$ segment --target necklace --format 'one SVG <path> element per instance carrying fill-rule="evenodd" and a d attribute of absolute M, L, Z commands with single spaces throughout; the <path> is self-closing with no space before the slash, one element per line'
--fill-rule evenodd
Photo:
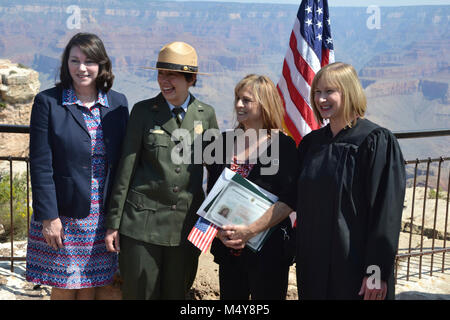
<path fill-rule="evenodd" d="M 97 97 L 98 94 L 96 90 L 95 91 L 90 93 L 90 94 L 85 95 L 81 94 L 75 90 L 74 89 L 77 98 L 83 103 L 91 103 L 95 101 Z"/>
<path fill-rule="evenodd" d="M 92 102 L 96 100 L 97 95 L 89 95 L 85 96 L 77 94 L 77 97 L 81 102 L 86 103 Z"/>

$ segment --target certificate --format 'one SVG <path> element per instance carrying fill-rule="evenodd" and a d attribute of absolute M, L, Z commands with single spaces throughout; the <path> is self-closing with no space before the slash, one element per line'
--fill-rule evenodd
<path fill-rule="evenodd" d="M 249 225 L 261 217 L 270 207 L 273 203 L 277 201 L 277 197 L 244 178 L 238 174 L 233 172 L 226 167 L 220 179 L 220 177 L 215 185 L 206 199 L 198 213 L 206 219 L 219 227 L 227 225 Z M 258 234 L 247 242 L 247 246 L 255 251 L 259 251 L 263 244 L 265 239 L 270 232 L 269 229 Z"/>
<path fill-rule="evenodd" d="M 231 224 L 240 225 L 238 224 L 248 225 L 252 223 L 262 216 L 272 204 L 271 202 L 264 199 L 248 189 L 233 181 L 230 182 L 221 192 L 209 209 L 205 217 L 208 220 L 220 227 Z"/>

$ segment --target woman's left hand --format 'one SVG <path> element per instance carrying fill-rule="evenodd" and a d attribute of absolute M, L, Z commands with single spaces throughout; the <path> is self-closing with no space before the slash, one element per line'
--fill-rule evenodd
<path fill-rule="evenodd" d="M 364 277 L 362 283 L 361 289 L 360 290 L 359 295 L 364 295 L 364 300 L 383 300 L 386 298 L 387 290 L 387 285 L 385 281 L 381 280 L 380 281 L 380 287 L 379 289 L 373 288 L 374 289 L 369 289 L 367 285 L 367 281 L 368 277 Z"/>

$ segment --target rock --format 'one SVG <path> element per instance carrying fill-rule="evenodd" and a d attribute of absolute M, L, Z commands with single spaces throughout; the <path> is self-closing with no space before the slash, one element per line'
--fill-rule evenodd
<path fill-rule="evenodd" d="M 4 59 L 0 59 L 0 71 L 1 83 L 0 92 L 2 101 L 12 105 L 19 104 L 27 104 L 32 103 L 35 95 L 39 92 L 40 84 L 38 78 L 39 74 L 30 68 L 26 67 L 21 64 L 17 64 L 13 63 L 9 60 Z"/>
<path fill-rule="evenodd" d="M 366 88 L 366 93 L 368 98 L 381 97 L 385 96 L 402 95 L 411 94 L 419 91 L 419 87 L 420 81 L 413 79 L 411 80 L 396 81 L 388 80 L 379 80 L 374 83 L 370 85 Z"/>
<path fill-rule="evenodd" d="M 405 194 L 404 207 L 402 217 L 402 231 L 408 232 L 412 229 L 412 234 L 421 234 L 422 230 L 422 221 L 423 219 L 424 231 L 424 235 L 429 238 L 435 237 L 437 239 L 444 239 L 446 214 L 446 209 L 447 199 L 438 199 L 430 198 L 424 199 L 425 195 L 425 187 L 416 187 L 414 198 L 414 209 L 411 222 L 411 214 L 413 203 L 412 204 L 413 188 L 407 188 Z M 423 214 L 423 209 L 425 199 L 425 214 Z M 450 236 L 447 234 L 447 240 L 450 240 Z M 436 203 L 437 205 L 437 211 L 436 208 Z"/>
<path fill-rule="evenodd" d="M 6 290 L 1 290 L 1 285 L 0 287 L 0 300 L 16 300 L 14 293 L 12 293 Z"/>
<path fill-rule="evenodd" d="M 385 52 L 372 58 L 359 73 L 361 81 L 366 90 L 367 97 L 371 98 L 398 95 L 409 95 L 420 92 L 429 100 L 439 99 L 440 103 L 447 104 L 450 102 L 450 82 L 446 74 L 448 65 L 448 53 L 450 50 L 450 44 L 444 40 L 421 40 L 408 45 L 404 51 Z M 420 59 L 420 63 L 416 62 Z"/>
<path fill-rule="evenodd" d="M 413 280 L 406 282 L 399 281 L 396 287 L 396 300 L 450 300 L 450 274 L 445 274 L 439 273 L 432 277 L 425 275 L 422 276 L 422 279 L 418 279 L 416 276 Z"/>
<path fill-rule="evenodd" d="M 31 110 L 35 95 L 39 92 L 40 84 L 37 72 L 20 64 L 12 63 L 10 60 L 0 59 L 0 123 L 14 125 L 29 125 Z M 25 134 L 0 133 L 0 155 L 4 156 L 27 157 L 29 152 L 29 136 Z M 0 163 L 0 171 L 9 170 L 7 161 Z M 21 166 L 19 171 L 24 171 L 23 166 Z"/>
<path fill-rule="evenodd" d="M 4 226 L 1 224 L 0 225 L 0 235 L 4 234 L 5 232 Z"/>

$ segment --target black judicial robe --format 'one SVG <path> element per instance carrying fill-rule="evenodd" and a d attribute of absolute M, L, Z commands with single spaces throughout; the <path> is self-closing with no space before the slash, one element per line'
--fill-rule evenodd
<path fill-rule="evenodd" d="M 404 160 L 398 142 L 391 132 L 366 119 L 359 119 L 352 128 L 346 127 L 333 138 L 330 125 L 307 134 L 299 145 L 300 176 L 298 182 L 298 199 L 297 214 L 298 218 L 297 273 L 299 299 L 363 299 L 358 295 L 364 276 L 371 276 L 372 272 L 367 273 L 367 267 L 374 265 L 381 269 L 381 279 L 388 283 L 387 299 L 394 299 L 394 262 L 398 244 L 405 189 L 405 175 Z"/>

